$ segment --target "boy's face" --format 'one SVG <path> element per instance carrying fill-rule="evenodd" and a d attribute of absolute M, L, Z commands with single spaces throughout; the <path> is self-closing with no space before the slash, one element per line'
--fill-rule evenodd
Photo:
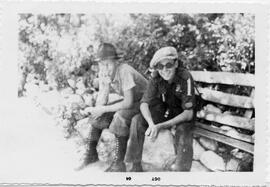
<path fill-rule="evenodd" d="M 159 72 L 159 73 L 162 78 L 167 81 L 171 81 L 174 78 L 176 69 L 178 65 L 178 64 L 175 60 L 171 59 L 165 59 L 161 61 L 156 65 L 155 69 Z"/>
<path fill-rule="evenodd" d="M 116 61 L 112 59 L 105 59 L 107 60 L 103 60 L 99 62 L 99 69 L 100 73 L 104 76 L 109 77 L 112 79 L 113 77 L 116 65 Z"/>

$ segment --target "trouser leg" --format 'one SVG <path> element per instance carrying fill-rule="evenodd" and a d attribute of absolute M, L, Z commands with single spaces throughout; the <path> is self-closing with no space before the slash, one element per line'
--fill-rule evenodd
<path fill-rule="evenodd" d="M 131 121 L 134 116 L 140 112 L 139 109 L 139 103 L 135 103 L 133 107 L 129 109 L 121 110 L 117 111 L 114 115 L 109 127 L 110 132 L 111 132 L 117 136 L 129 136 L 130 127 Z"/>
<path fill-rule="evenodd" d="M 130 133 L 130 141 L 128 149 L 126 158 L 127 162 L 138 163 L 140 163 L 142 159 L 143 147 L 145 136 L 145 131 L 148 129 L 148 125 L 141 113 L 132 118 Z M 163 121 L 165 120 L 164 116 L 165 110 L 165 106 L 162 104 L 158 104 L 153 107 L 150 108 L 151 115 L 154 122 L 154 123 L 158 123 Z"/>
<path fill-rule="evenodd" d="M 141 162 L 142 158 L 143 147 L 145 135 L 145 131 L 147 130 L 147 124 L 142 115 L 141 114 L 137 114 L 139 115 L 134 116 L 132 120 L 130 129 L 129 146 L 126 155 L 126 161 L 129 162 L 138 163 L 136 162 Z"/>
<path fill-rule="evenodd" d="M 193 133 L 192 129 L 193 127 L 193 123 L 191 122 L 187 122 L 178 125 L 176 131 L 176 138 L 175 136 L 176 143 L 177 159 L 176 157 L 175 170 L 178 171 L 190 171 L 192 163 L 193 155 L 193 149 L 192 145 L 193 141 Z"/>
<path fill-rule="evenodd" d="M 124 161 L 125 156 L 126 152 L 128 139 L 129 135 L 129 129 L 131 121 L 134 115 L 138 114 L 139 112 L 139 103 L 135 103 L 133 108 L 119 111 L 114 114 L 112 121 L 110 125 L 109 129 L 115 136 L 115 149 L 114 155 L 113 162 L 110 167 L 105 171 L 110 172 L 124 172 L 126 171 L 126 167 Z"/>

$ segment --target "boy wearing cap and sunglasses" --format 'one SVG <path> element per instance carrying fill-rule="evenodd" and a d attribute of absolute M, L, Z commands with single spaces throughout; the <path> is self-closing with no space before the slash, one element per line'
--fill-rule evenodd
<path fill-rule="evenodd" d="M 114 172 L 126 172 L 126 167 L 124 161 L 129 133 L 129 129 L 132 117 L 140 112 L 139 108 L 140 102 L 139 102 L 147 86 L 147 80 L 142 75 L 129 65 L 118 62 L 119 57 L 114 46 L 108 43 L 103 43 L 99 48 L 97 53 L 99 64 L 99 91 L 95 107 L 89 107 L 80 113 L 86 114 L 91 114 L 91 117 L 94 118 L 89 135 L 89 140 L 87 150 L 82 165 L 76 170 L 80 170 L 89 164 L 98 161 L 98 156 L 96 148 L 98 142 L 101 135 L 102 129 L 107 128 L 115 135 L 115 142 L 116 146 L 114 154 L 113 162 L 109 168 L 105 171 Z M 121 96 L 124 96 L 122 100 L 112 103 L 108 103 L 109 91 L 115 92 Z"/>
<path fill-rule="evenodd" d="M 165 47 L 158 50 L 154 55 L 150 63 L 150 68 L 156 70 L 157 75 L 150 80 L 148 84 L 147 89 L 142 98 L 140 107 L 141 113 L 133 117 L 130 130 L 130 145 L 127 151 L 127 161 L 134 163 L 131 171 L 136 172 L 143 171 L 141 165 L 143 146 L 145 136 L 149 136 L 153 140 L 156 138 L 160 130 L 176 126 L 176 131 L 175 140 L 177 155 L 176 161 L 173 170 L 178 171 L 190 171 L 193 154 L 192 141 L 193 143 L 192 130 L 194 124 L 195 110 L 194 112 L 195 103 L 195 99 L 192 75 L 187 70 L 178 67 L 178 55 L 176 49 L 172 47 Z"/>

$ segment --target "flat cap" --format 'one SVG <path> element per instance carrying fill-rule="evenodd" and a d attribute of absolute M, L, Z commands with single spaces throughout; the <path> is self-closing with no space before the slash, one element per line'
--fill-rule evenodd
<path fill-rule="evenodd" d="M 176 59 L 178 58 L 178 54 L 176 49 L 173 47 L 167 46 L 169 47 L 164 47 L 155 52 L 155 53 L 151 61 L 150 62 L 150 68 L 155 68 L 153 67 L 157 65 L 156 64 L 165 59 Z"/>

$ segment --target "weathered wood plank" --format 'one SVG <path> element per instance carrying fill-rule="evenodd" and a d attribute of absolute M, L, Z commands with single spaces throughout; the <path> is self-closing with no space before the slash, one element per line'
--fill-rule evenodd
<path fill-rule="evenodd" d="M 238 133 L 230 133 L 230 131 L 226 131 L 222 129 L 217 127 L 213 127 L 209 125 L 204 124 L 199 122 L 196 122 L 196 126 L 197 126 L 204 129 L 214 132 L 225 135 L 226 136 L 228 136 L 239 140 L 251 143 L 254 143 L 254 141 L 252 137 L 248 135 L 237 132 Z"/>
<path fill-rule="evenodd" d="M 196 134 L 201 136 L 208 137 L 209 138 L 223 143 L 248 152 L 252 154 L 253 154 L 254 150 L 254 145 L 253 145 L 249 143 L 238 140 L 228 137 L 224 135 L 223 135 L 208 131 L 209 130 L 202 129 L 198 127 L 195 127 L 194 132 Z"/>
<path fill-rule="evenodd" d="M 226 72 L 218 72 L 200 71 L 190 71 L 194 80 L 199 82 L 214 83 L 224 84 L 233 85 L 238 85 L 255 87 L 255 75 L 253 74 L 234 73 Z"/>
<path fill-rule="evenodd" d="M 254 127 L 255 121 L 256 120 L 243 117 L 235 116 L 227 114 L 217 113 L 211 112 L 206 110 L 202 110 L 202 111 L 197 112 L 197 117 L 200 118 L 210 121 L 216 122 L 219 123 L 226 125 L 240 128 L 249 130 L 254 131 Z"/>
<path fill-rule="evenodd" d="M 201 95 L 203 99 L 209 101 L 225 105 L 227 105 L 235 107 L 248 108 L 248 109 L 253 108 L 254 108 L 253 100 L 251 97 L 235 95 L 234 94 L 230 94 L 219 91 L 213 90 L 206 88 L 198 88 L 199 92 L 203 95 Z M 197 92 L 196 93 L 197 95 Z"/>
<path fill-rule="evenodd" d="M 248 118 L 251 118 L 253 114 L 253 110 L 246 110 L 244 116 Z M 250 98 L 254 99 L 255 93 L 255 88 L 253 88 L 250 95 Z"/>

